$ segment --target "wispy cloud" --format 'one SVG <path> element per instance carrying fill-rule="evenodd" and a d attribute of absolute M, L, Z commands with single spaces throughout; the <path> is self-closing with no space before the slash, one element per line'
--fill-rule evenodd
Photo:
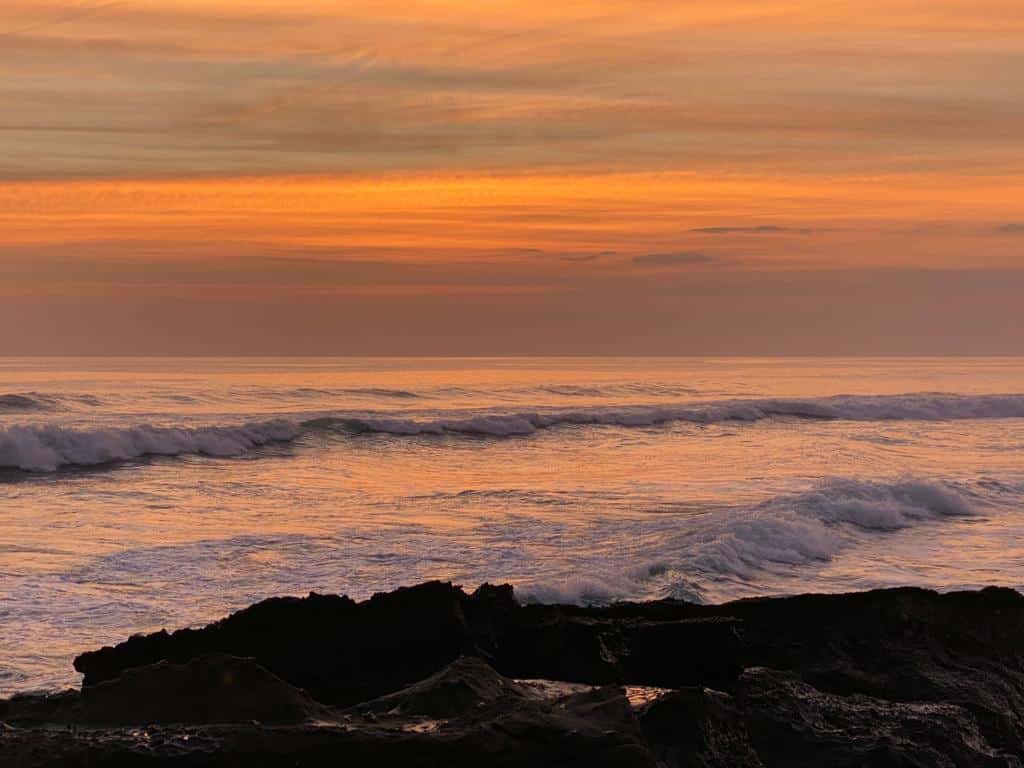
<path fill-rule="evenodd" d="M 642 266 L 674 266 L 707 264 L 716 261 L 715 257 L 700 252 L 675 252 L 673 253 L 657 253 L 634 256 L 632 260 L 634 264 Z"/>
<path fill-rule="evenodd" d="M 999 231 L 1003 233 L 1018 234 L 1024 234 L 1024 222 L 1017 222 L 1013 223 L 1008 223 L 999 227 Z"/>
<path fill-rule="evenodd" d="M 967 167 L 1019 175 L 1024 115 L 1013 97 L 1020 45 L 1008 42 L 1023 28 L 996 2 L 917 5 L 889 0 L 853 13 L 847 3 L 694 1 L 690 3 L 611 4 L 588 0 L 563 5 L 528 1 L 518 4 L 453 2 L 416 4 L 384 0 L 240 3 L 235 0 L 83 0 L 73 3 L 7 0 L 0 5 L 5 80 L 0 85 L 0 178 L 129 177 L 202 175 L 499 170 L 537 169 L 704 170 L 719 173 L 879 174 L 925 167 L 962 174 Z M 831 30 L 833 44 L 809 49 L 804 45 L 807 26 Z M 712 226 L 707 235 L 791 230 Z M 876 41 L 870 61 L 855 56 L 864 34 Z M 736 50 L 758 64 L 756 73 L 737 63 Z M 929 36 L 910 35 L 927 18 Z M 855 60 L 859 76 L 854 84 L 847 75 Z"/>
<path fill-rule="evenodd" d="M 614 251 L 603 251 L 599 252 L 577 253 L 568 253 L 560 256 L 560 260 L 575 263 L 588 263 L 597 261 L 617 255 Z"/>
<path fill-rule="evenodd" d="M 797 234 L 808 235 L 820 231 L 810 228 L 801 228 L 771 225 L 758 225 L 756 226 L 718 226 L 694 228 L 689 231 L 695 233 L 721 235 L 726 234 Z"/>

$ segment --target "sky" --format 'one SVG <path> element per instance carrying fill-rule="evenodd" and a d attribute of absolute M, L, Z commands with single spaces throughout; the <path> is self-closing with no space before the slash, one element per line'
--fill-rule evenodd
<path fill-rule="evenodd" d="M 0 20 L 0 354 L 1024 354 L 1024 17 L 1018 0 L 739 1 L 457 0 L 3 0 Z"/>

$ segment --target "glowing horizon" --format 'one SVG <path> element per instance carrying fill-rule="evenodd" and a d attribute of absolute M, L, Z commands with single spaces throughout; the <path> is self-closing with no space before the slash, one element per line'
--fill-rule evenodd
<path fill-rule="evenodd" d="M 679 8 L 653 2 L 489 3 L 312 2 L 297 10 L 282 0 L 140 0 L 72 5 L 44 0 L 14 0 L 0 9 L 0 62 L 8 76 L 0 90 L 0 329 L 0 353 L 77 353 L 158 351 L 263 351 L 543 352 L 1020 352 L 1024 277 L 1023 22 L 1010 2 L 879 3 L 867 9 L 849 2 L 698 2 Z M 284 319 L 277 335 L 257 327 L 271 305 Z M 624 321 L 621 331 L 608 326 L 608 306 Z"/>

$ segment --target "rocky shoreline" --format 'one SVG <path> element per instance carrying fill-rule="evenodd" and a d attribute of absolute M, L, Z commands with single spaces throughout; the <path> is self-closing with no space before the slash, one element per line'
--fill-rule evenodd
<path fill-rule="evenodd" d="M 596 607 L 519 605 L 508 586 L 483 586 L 471 595 L 447 583 L 431 582 L 356 602 L 342 596 L 268 599 L 204 628 L 151 634 L 78 656 L 74 665 L 84 676 L 82 690 L 0 701 L 0 764 L 7 766 L 260 766 L 264 765 L 561 766 L 692 766 L 742 768 L 781 766 L 1024 766 L 1024 596 L 1008 588 L 943 594 L 915 588 L 749 600 L 708 607 L 675 600 Z"/>

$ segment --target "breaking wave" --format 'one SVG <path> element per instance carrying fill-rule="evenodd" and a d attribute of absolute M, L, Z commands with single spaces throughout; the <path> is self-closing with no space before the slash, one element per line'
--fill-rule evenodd
<path fill-rule="evenodd" d="M 402 417 L 377 415 L 323 416 L 301 420 L 281 418 L 230 426 L 157 426 L 146 424 L 124 427 L 63 427 L 52 424 L 16 424 L 0 428 L 0 468 L 50 472 L 66 466 L 90 466 L 156 455 L 184 455 L 233 456 L 270 442 L 291 441 L 310 431 L 354 435 L 370 433 L 396 436 L 461 435 L 499 438 L 525 436 L 554 427 L 587 426 L 654 427 L 678 421 L 702 425 L 729 422 L 753 422 L 776 418 L 866 421 L 1024 418 L 1024 395 L 903 395 L 895 396 L 843 396 L 807 399 L 728 400 L 672 406 L 599 407 L 423 417 Z"/>
<path fill-rule="evenodd" d="M 828 561 L 863 533 L 891 533 L 923 522 L 975 515 L 977 508 L 964 491 L 946 483 L 912 480 L 884 483 L 843 479 L 828 481 L 812 490 L 767 501 L 747 513 L 733 517 L 726 528 L 716 532 L 694 549 L 691 563 L 697 570 L 711 574 L 725 574 L 748 578 L 764 567 L 774 565 L 803 565 L 818 561 Z"/>
<path fill-rule="evenodd" d="M 273 442 L 291 440 L 298 436 L 299 428 L 292 422 L 279 419 L 233 426 L 185 427 L 168 427 L 145 425 L 123 428 L 65 428 L 54 425 L 15 425 L 0 429 L 0 468 L 40 472 L 52 472 L 67 466 L 92 466 L 153 456 L 172 456 L 190 454 L 223 457 L 239 455 L 250 449 Z"/>
<path fill-rule="evenodd" d="M 848 549 L 908 527 L 980 514 L 986 504 L 982 496 L 968 488 L 939 481 L 913 480 L 878 482 L 849 479 L 830 479 L 808 491 L 775 497 L 750 508 L 726 510 L 711 519 L 661 522 L 655 551 L 637 554 L 643 565 L 605 571 L 596 563 L 583 575 L 555 582 L 517 584 L 517 596 L 527 602 L 605 603 L 617 599 L 672 597 L 700 601 L 721 597 L 715 585 L 744 583 L 761 584 L 766 573 L 775 572 L 795 577 L 794 567 L 826 563 Z"/>

